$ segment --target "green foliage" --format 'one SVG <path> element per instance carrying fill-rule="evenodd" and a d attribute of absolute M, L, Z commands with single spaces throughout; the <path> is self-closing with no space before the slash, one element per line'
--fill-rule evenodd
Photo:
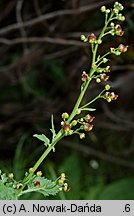
<path fill-rule="evenodd" d="M 42 134 L 43 135 L 36 134 L 34 135 L 33 136 L 42 141 L 43 141 L 45 146 L 48 147 L 50 145 L 50 141 L 47 137 L 46 135 Z"/>
<path fill-rule="evenodd" d="M 55 138 L 56 134 L 54 124 L 54 119 L 52 114 L 51 119 L 51 127 L 50 131 L 51 131 L 53 136 L 52 139 L 53 140 Z"/>
<path fill-rule="evenodd" d="M 5 173 L 3 175 L 1 171 L 0 170 L 0 200 L 16 200 L 17 198 L 17 192 L 13 187 L 12 188 L 13 184 L 14 183 L 10 182 Z"/>
<path fill-rule="evenodd" d="M 0 182 L 0 200 L 16 200 L 17 198 L 16 190 L 10 187 L 11 186 L 6 184 L 5 186 L 4 184 L 1 180 Z"/>
<path fill-rule="evenodd" d="M 60 192 L 62 189 L 62 188 L 58 183 L 57 181 L 53 181 L 46 179 L 48 178 L 43 177 L 39 176 L 41 177 L 35 175 L 30 178 L 32 179 L 29 179 L 28 183 L 22 183 L 15 181 L 15 179 L 7 177 L 5 173 L 3 175 L 1 172 L 0 177 L 0 200 L 16 200 L 21 196 L 28 193 L 35 192 L 41 193 L 44 197 L 51 195 L 53 195 L 53 196 Z M 24 190 L 21 189 L 24 188 Z"/>
<path fill-rule="evenodd" d="M 82 111 L 95 111 L 97 109 L 93 108 L 81 108 Z"/>
<path fill-rule="evenodd" d="M 102 192 L 98 197 L 98 199 L 103 200 L 133 200 L 134 198 L 134 190 L 133 192 L 134 184 L 134 178 L 132 177 L 133 178 L 128 178 L 116 181 L 117 182 L 114 182 L 107 186 L 105 188 Z"/>
<path fill-rule="evenodd" d="M 53 181 L 46 179 L 48 178 L 40 177 L 36 177 L 36 176 L 32 179 L 34 180 L 29 181 L 29 183 L 27 185 L 28 189 L 27 189 L 20 193 L 20 196 L 27 193 L 36 192 L 40 193 L 44 196 L 47 197 L 45 196 L 53 195 L 53 196 L 60 192 L 60 188 L 62 188 L 55 182 L 57 181 Z"/>

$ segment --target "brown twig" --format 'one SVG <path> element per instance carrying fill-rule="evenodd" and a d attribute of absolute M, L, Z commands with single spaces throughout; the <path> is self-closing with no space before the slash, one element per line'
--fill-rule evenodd
<path fill-rule="evenodd" d="M 26 21 L 23 23 L 18 23 L 12 24 L 1 29 L 0 31 L 0 35 L 11 32 L 11 31 L 20 29 L 22 27 L 27 27 L 35 25 L 45 20 L 53 19 L 57 17 L 63 16 L 76 15 L 81 15 L 79 14 L 84 13 L 95 9 L 101 6 L 102 5 L 106 5 L 115 1 L 116 0 L 108 0 L 110 1 L 104 0 L 106 1 L 97 2 L 93 4 L 87 5 L 80 7 L 77 9 L 71 9 L 55 11 L 50 13 L 39 16 L 28 21 Z"/>
<path fill-rule="evenodd" d="M 61 38 L 57 38 L 45 37 L 31 37 L 27 38 L 23 37 L 24 38 L 18 38 L 10 40 L 5 38 L 0 38 L 0 43 L 3 44 L 11 46 L 14 45 L 24 43 L 47 43 L 56 44 L 68 46 L 72 45 L 77 46 L 83 46 L 81 47 L 87 46 L 87 44 L 76 40 L 69 40 Z"/>

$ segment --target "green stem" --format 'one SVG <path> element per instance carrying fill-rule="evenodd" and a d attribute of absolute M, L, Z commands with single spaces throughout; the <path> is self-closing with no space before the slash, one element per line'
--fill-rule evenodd
<path fill-rule="evenodd" d="M 53 149 L 57 142 L 59 142 L 64 136 L 62 131 L 61 129 L 57 135 L 54 140 L 45 151 L 38 160 L 35 164 L 33 168 L 34 172 L 35 172 L 40 165 L 52 149 Z M 30 179 L 33 174 L 32 172 L 30 173 L 29 174 L 24 180 L 23 183 L 25 183 Z"/>
<path fill-rule="evenodd" d="M 101 40 L 103 36 L 105 33 L 105 31 L 114 14 L 112 13 L 110 17 L 109 18 L 108 20 L 106 15 L 105 24 L 98 38 L 98 40 Z M 92 67 L 92 69 L 89 74 L 91 78 L 91 76 L 92 76 L 94 72 L 93 67 L 94 62 L 95 64 L 97 52 L 99 44 L 97 43 L 95 46 L 93 55 L 92 64 L 91 69 Z"/>
<path fill-rule="evenodd" d="M 73 110 L 68 120 L 69 123 L 72 119 L 73 119 L 76 114 L 80 104 L 86 91 L 91 80 L 90 78 L 86 83 L 78 98 Z"/>
<path fill-rule="evenodd" d="M 97 66 L 99 66 L 100 64 L 103 63 L 103 61 L 101 61 L 102 59 L 105 58 L 106 56 L 110 55 L 110 51 L 105 54 L 99 58 L 95 63 L 98 63 L 99 62 L 99 64 Z M 101 62 L 100 61 L 101 61 Z"/>
<path fill-rule="evenodd" d="M 92 100 L 88 103 L 81 107 L 81 109 L 82 109 L 88 106 L 94 102 L 98 99 L 101 98 L 102 94 L 107 90 L 103 89 L 99 95 L 98 95 Z"/>

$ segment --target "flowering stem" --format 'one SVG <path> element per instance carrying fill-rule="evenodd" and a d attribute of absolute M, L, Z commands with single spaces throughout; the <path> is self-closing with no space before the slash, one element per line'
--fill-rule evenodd
<path fill-rule="evenodd" d="M 77 114 L 78 113 L 78 109 L 83 109 L 91 104 L 100 98 L 103 98 L 102 94 L 107 90 L 106 88 L 101 91 L 99 95 L 98 95 L 92 100 L 88 103 L 81 107 L 80 106 L 81 103 L 87 89 L 91 80 L 94 78 L 94 73 L 96 72 L 95 65 L 98 67 L 99 66 L 103 63 L 103 58 L 110 54 L 111 52 L 108 52 L 99 58 L 97 58 L 97 55 L 98 47 L 102 42 L 102 38 L 111 32 L 106 32 L 108 25 L 111 20 L 117 19 L 117 15 L 116 17 L 112 17 L 116 14 L 115 13 L 114 11 L 111 11 L 111 14 L 108 19 L 108 13 L 110 13 L 110 10 L 106 10 L 105 6 L 103 7 L 102 8 L 102 12 L 106 12 L 105 20 L 105 24 L 97 40 L 96 41 L 96 37 L 94 42 L 94 33 L 92 36 L 91 46 L 92 52 L 92 59 L 91 68 L 87 76 L 87 80 L 84 80 L 84 83 L 82 84 L 81 91 L 74 107 L 69 117 L 65 123 L 69 125 L 70 129 L 71 127 L 69 123 L 72 123 L 72 121 Z M 51 151 L 52 149 L 53 151 L 55 146 L 66 134 L 63 128 L 56 134 L 57 135 L 53 134 L 53 138 L 51 143 L 49 143 L 47 148 L 35 164 L 32 169 L 34 170 L 28 174 L 24 179 L 22 182 L 23 184 L 22 190 L 20 191 L 22 194 L 22 191 L 27 184 L 30 180 L 34 173 L 46 157 Z M 112 52 L 116 54 L 118 55 L 122 53 L 122 52 L 126 52 L 127 48 L 127 45 L 125 48 L 125 46 L 121 44 L 119 48 L 116 49 L 112 48 Z M 107 95 L 105 96 L 108 102 L 109 101 L 117 99 L 117 95 L 116 95 L 113 93 L 107 92 Z M 115 3 L 114 8 L 118 11 L 116 7 L 120 7 L 121 9 L 119 10 L 122 10 L 122 5 L 118 4 L 120 3 Z M 73 132 L 77 134 L 80 129 L 77 129 Z M 89 40 L 84 37 L 84 42 Z M 87 125 L 91 127 L 91 125 L 87 123 L 86 122 L 86 127 L 87 127 Z M 87 129 L 84 131 L 89 131 L 90 128 L 85 128 Z M 123 17 L 120 18 L 124 19 Z M 98 64 L 98 65 L 95 64 L 99 63 Z M 83 73 L 84 75 L 86 74 L 84 73 Z"/>

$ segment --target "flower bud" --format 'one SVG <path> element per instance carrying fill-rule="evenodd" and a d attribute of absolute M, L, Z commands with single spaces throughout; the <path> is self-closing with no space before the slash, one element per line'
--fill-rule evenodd
<path fill-rule="evenodd" d="M 66 176 L 65 173 L 61 173 L 61 178 L 64 178 L 64 180 Z"/>
<path fill-rule="evenodd" d="M 87 37 L 85 35 L 81 35 L 81 40 L 85 42 L 87 42 Z"/>
<path fill-rule="evenodd" d="M 97 41 L 98 44 L 101 44 L 102 42 L 101 38 L 100 40 L 99 38 Z"/>
<path fill-rule="evenodd" d="M 35 169 L 34 171 L 34 168 L 29 168 L 29 173 L 34 173 Z"/>
<path fill-rule="evenodd" d="M 85 134 L 84 133 L 80 133 L 80 135 L 79 133 L 80 139 L 84 139 L 85 138 Z"/>
<path fill-rule="evenodd" d="M 106 7 L 104 6 L 101 7 L 101 12 L 106 12 Z"/>
<path fill-rule="evenodd" d="M 110 13 L 110 9 L 106 9 L 106 11 L 105 11 L 107 14 Z"/>
<path fill-rule="evenodd" d="M 119 10 L 115 8 L 114 8 L 113 11 L 117 16 L 119 12 Z"/>
<path fill-rule="evenodd" d="M 77 125 L 77 120 L 73 120 L 71 124 L 72 127 Z"/>
<path fill-rule="evenodd" d="M 78 109 L 76 113 L 78 116 L 81 112 L 81 109 Z"/>
<path fill-rule="evenodd" d="M 105 88 L 107 91 L 110 90 L 111 86 L 107 84 L 105 87 Z"/>
<path fill-rule="evenodd" d="M 59 184 L 62 185 L 63 185 L 66 179 L 65 173 L 61 173 L 60 178 L 58 181 Z"/>
<path fill-rule="evenodd" d="M 103 63 L 105 63 L 109 60 L 107 58 L 103 58 Z"/>
<path fill-rule="evenodd" d="M 42 175 L 42 171 L 39 171 L 35 174 L 39 177 L 43 176 Z"/>
<path fill-rule="evenodd" d="M 62 114 L 62 119 L 68 119 L 69 118 L 69 114 L 66 112 Z"/>
<path fill-rule="evenodd" d="M 59 185 L 63 186 L 62 185 L 64 184 L 64 180 L 60 179 L 58 181 Z"/>
<path fill-rule="evenodd" d="M 112 28 L 116 25 L 112 22 L 111 21 L 110 25 Z"/>
<path fill-rule="evenodd" d="M 13 179 L 14 175 L 13 173 L 9 173 L 8 176 L 9 179 Z"/>
<path fill-rule="evenodd" d="M 100 83 L 101 81 L 100 77 L 99 79 L 98 77 L 96 80 L 97 83 Z"/>
<path fill-rule="evenodd" d="M 119 18 L 120 21 L 125 21 L 125 16 L 122 16 L 120 17 Z"/>
<path fill-rule="evenodd" d="M 124 8 L 122 4 L 118 2 L 115 2 L 114 7 L 115 9 L 119 10 L 123 10 Z"/>

